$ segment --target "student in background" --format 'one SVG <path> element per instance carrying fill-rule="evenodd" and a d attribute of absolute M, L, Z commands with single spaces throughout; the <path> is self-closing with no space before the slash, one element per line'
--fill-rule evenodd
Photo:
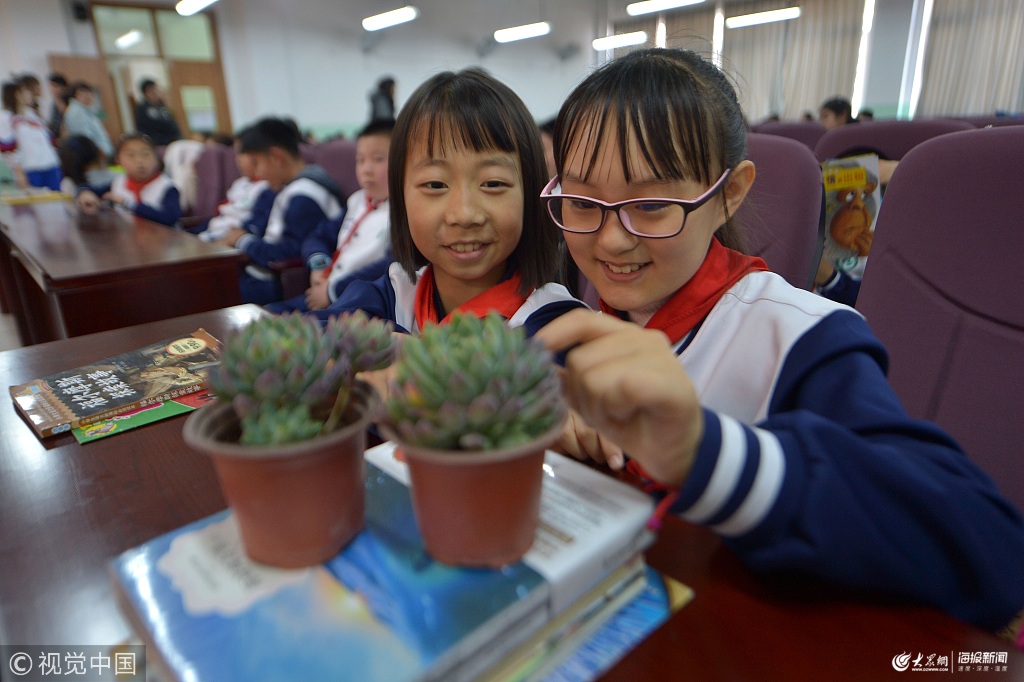
<path fill-rule="evenodd" d="M 731 83 L 721 71 L 691 51 L 650 49 L 633 52 L 594 71 L 569 95 L 560 112 L 554 140 L 559 176 L 546 194 L 549 210 L 562 229 L 571 255 L 600 293 L 603 315 L 577 310 L 551 323 L 537 334 L 552 350 L 568 350 L 564 383 L 569 401 L 583 421 L 567 432 L 562 446 L 572 454 L 622 466 L 624 448 L 632 468 L 663 496 L 658 509 L 710 527 L 755 571 L 801 576 L 849 591 L 939 607 L 964 620 L 994 630 L 1005 625 L 1024 604 L 1024 527 L 1019 512 L 1000 496 L 992 481 L 934 424 L 910 419 L 885 378 L 886 352 L 858 312 L 796 288 L 735 248 L 741 241 L 731 220 L 756 176 L 748 159 L 742 112 Z"/>
<path fill-rule="evenodd" d="M 856 122 L 852 114 L 852 107 L 850 101 L 845 98 L 836 96 L 826 100 L 821 106 L 819 110 L 819 121 L 825 126 L 826 130 L 830 130 L 845 125 Z"/>
<path fill-rule="evenodd" d="M 455 310 L 481 315 L 495 311 L 530 334 L 568 310 L 581 306 L 556 279 L 559 235 L 538 198 L 547 176 L 537 126 L 522 101 L 511 89 L 478 69 L 440 73 L 419 86 L 404 106 L 395 125 L 388 161 L 391 245 L 397 262 L 377 281 L 353 281 L 330 307 L 317 313 L 322 320 L 346 310 L 362 309 L 372 316 L 393 321 L 400 332 L 416 333 L 426 324 L 444 323 Z"/>
<path fill-rule="evenodd" d="M 370 121 L 383 120 L 395 120 L 396 112 L 394 99 L 395 91 L 395 79 L 389 76 L 380 79 L 375 90 L 369 95 L 370 109 Z"/>
<path fill-rule="evenodd" d="M 68 85 L 67 81 L 63 75 L 56 73 L 51 73 L 48 77 L 48 85 L 51 97 L 51 105 L 47 123 L 53 137 L 56 139 L 60 137 L 64 113 L 67 106 L 68 98 Z"/>
<path fill-rule="evenodd" d="M 235 226 L 220 240 L 223 244 L 236 247 L 247 255 L 249 263 L 242 272 L 240 281 L 243 301 L 262 305 L 281 300 L 283 296 L 281 285 L 275 273 L 269 269 L 270 263 L 299 257 L 304 239 L 323 221 L 338 218 L 342 212 L 342 194 L 334 180 L 320 166 L 304 164 L 299 151 L 299 140 L 294 126 L 279 118 L 264 118 L 243 131 L 238 138 L 239 152 L 253 156 L 255 175 L 266 181 L 271 189 L 277 192 L 266 227 L 251 231 Z"/>
<path fill-rule="evenodd" d="M 154 80 L 147 78 L 140 82 L 139 87 L 143 99 L 136 105 L 134 118 L 137 131 L 150 137 L 156 145 L 165 146 L 181 138 L 181 132 L 172 112 L 165 104 L 161 90 Z"/>
<path fill-rule="evenodd" d="M 5 128 L 9 128 L 0 134 L 7 139 L 0 139 L 3 149 L 11 153 L 7 157 L 18 185 L 23 188 L 33 187 L 46 188 L 56 191 L 60 189 L 61 175 L 59 159 L 46 123 L 41 119 L 33 106 L 35 99 L 28 80 L 23 78 L 12 84 L 5 84 L 2 89 L 2 108 L 7 112 Z"/>
<path fill-rule="evenodd" d="M 235 162 L 240 175 L 226 191 L 226 200 L 217 207 L 218 214 L 211 218 L 207 222 L 198 232 L 198 236 L 205 241 L 215 241 L 221 239 L 233 228 L 239 228 L 250 233 L 263 232 L 266 227 L 276 194 L 267 181 L 258 177 L 255 170 L 256 160 L 251 153 L 240 152 L 240 145 L 235 143 Z"/>
<path fill-rule="evenodd" d="M 304 294 L 292 299 L 268 305 L 269 311 L 276 312 L 322 310 L 336 300 L 346 284 L 355 274 L 364 279 L 376 279 L 386 273 L 391 260 L 389 253 L 388 156 L 394 121 L 381 120 L 370 123 L 358 133 L 356 144 L 356 175 L 360 188 L 349 197 L 343 221 L 325 220 L 305 241 L 302 248 L 305 261 L 310 271 L 310 286 Z"/>
<path fill-rule="evenodd" d="M 124 135 L 117 149 L 116 161 L 124 170 L 124 175 L 115 175 L 109 187 L 90 187 L 80 188 L 76 201 L 85 212 L 95 212 L 104 200 L 142 218 L 171 227 L 176 227 L 181 217 L 179 192 L 171 179 L 162 172 L 162 165 L 152 140 L 139 133 Z"/>
<path fill-rule="evenodd" d="M 58 151 L 63 177 L 60 190 L 75 197 L 80 187 L 107 187 L 112 184 L 114 176 L 108 168 L 107 159 L 91 139 L 85 136 L 77 135 L 61 141 Z"/>
<path fill-rule="evenodd" d="M 68 92 L 69 96 L 68 105 L 64 113 L 64 131 L 67 136 L 84 135 L 90 138 L 108 158 L 114 158 L 114 147 L 106 130 L 92 109 L 95 95 L 91 86 L 79 80 L 70 86 Z"/>

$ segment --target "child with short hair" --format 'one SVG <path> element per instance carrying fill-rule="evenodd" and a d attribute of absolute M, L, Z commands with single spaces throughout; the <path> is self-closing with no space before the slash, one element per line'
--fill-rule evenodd
<path fill-rule="evenodd" d="M 221 239 L 233 228 L 239 228 L 251 233 L 265 230 L 276 194 L 267 181 L 255 175 L 255 160 L 252 154 L 241 152 L 239 144 L 235 143 L 235 163 L 240 175 L 227 190 L 225 200 L 217 208 L 217 215 L 211 217 L 197 233 L 203 241 L 215 241 Z"/>
<path fill-rule="evenodd" d="M 114 175 L 109 169 L 106 157 L 91 139 L 83 135 L 76 135 L 63 140 L 58 149 L 62 172 L 61 191 L 73 196 L 77 194 L 78 189 L 83 186 L 96 187 L 109 186 L 113 181 Z"/>
<path fill-rule="evenodd" d="M 292 299 L 267 306 L 270 311 L 280 313 L 291 311 L 307 312 L 324 309 L 336 300 L 352 277 L 358 276 L 364 279 L 376 279 L 385 273 L 391 260 L 389 254 L 388 155 L 394 121 L 372 121 L 358 133 L 356 140 L 356 175 L 360 188 L 348 198 L 343 221 L 324 221 L 303 243 L 303 255 L 310 270 L 310 286 L 304 294 Z"/>
<path fill-rule="evenodd" d="M 181 216 L 179 191 L 169 176 L 164 174 L 161 160 L 152 141 L 144 135 L 133 133 L 122 137 L 116 151 L 116 161 L 124 170 L 124 174 L 115 175 L 110 185 L 105 187 L 80 187 L 76 200 L 79 207 L 87 211 L 95 211 L 103 201 L 107 201 L 139 217 L 171 227 L 177 227 Z"/>
<path fill-rule="evenodd" d="M 555 317 L 582 305 L 556 280 L 559 236 L 537 197 L 547 178 L 537 126 L 519 97 L 509 88 L 477 68 L 441 73 L 422 84 L 402 108 L 393 133 L 388 162 L 391 246 L 397 262 L 390 266 L 388 274 L 374 282 L 353 281 L 333 305 L 317 314 L 322 319 L 346 310 L 361 309 L 376 317 L 394 321 L 399 331 L 416 333 L 427 324 L 443 324 L 455 310 L 483 316 L 493 310 L 531 334 Z"/>
<path fill-rule="evenodd" d="M 278 278 L 268 265 L 275 261 L 286 261 L 300 256 L 302 243 L 315 227 L 325 220 L 338 218 L 342 212 L 342 193 L 335 182 L 323 168 L 304 162 L 299 151 L 299 140 L 294 126 L 279 118 L 263 118 L 239 134 L 239 152 L 253 156 L 255 175 L 267 181 L 271 189 L 277 192 L 266 227 L 249 230 L 234 226 L 221 240 L 224 244 L 236 247 L 247 255 L 249 263 L 240 276 L 242 299 L 247 302 L 264 305 L 283 299 L 283 289 Z"/>
<path fill-rule="evenodd" d="M 538 333 L 552 350 L 569 349 L 564 380 L 570 403 L 596 432 L 579 423 L 562 444 L 569 453 L 621 466 L 624 448 L 639 472 L 665 494 L 658 508 L 712 528 L 754 570 L 820 577 L 839 586 L 932 605 L 979 626 L 996 630 L 1024 605 L 1024 525 L 1018 512 L 1000 496 L 992 482 L 936 425 L 909 418 L 885 377 L 886 352 L 857 311 L 789 285 L 757 259 L 743 255 L 731 220 L 756 176 L 747 155 L 744 119 L 732 85 L 720 70 L 693 52 L 649 48 L 633 52 L 596 70 L 571 93 L 559 113 L 554 142 L 558 174 L 544 194 L 546 203 L 582 273 L 597 287 L 605 315 L 573 311 Z"/>

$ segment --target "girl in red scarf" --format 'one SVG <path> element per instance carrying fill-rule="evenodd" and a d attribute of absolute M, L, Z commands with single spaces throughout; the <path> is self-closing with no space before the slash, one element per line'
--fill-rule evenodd
<path fill-rule="evenodd" d="M 621 466 L 626 455 L 662 498 L 661 511 L 710 527 L 755 570 L 815 577 L 849 590 L 886 594 L 890 599 L 930 604 L 988 629 L 1003 627 L 1024 603 L 1024 524 L 1019 513 L 1001 497 L 990 479 L 935 425 L 910 419 L 886 380 L 886 352 L 857 311 L 792 286 L 741 251 L 731 220 L 755 179 L 755 167 L 747 160 L 744 118 L 731 83 L 719 69 L 691 51 L 654 49 L 635 51 L 596 70 L 569 95 L 558 116 L 554 138 L 557 172 L 543 196 L 577 266 L 599 292 L 603 314 L 574 310 L 538 332 L 551 349 L 568 350 L 564 385 L 580 419 L 563 444 L 569 453 Z"/>
<path fill-rule="evenodd" d="M 422 84 L 404 104 L 392 134 L 388 166 L 391 244 L 395 260 L 387 274 L 374 282 L 352 281 L 330 307 L 317 313 L 323 319 L 346 310 L 360 309 L 371 315 L 393 321 L 399 330 L 415 334 L 427 324 L 444 324 L 456 309 L 482 316 L 494 310 L 530 335 L 563 312 L 582 306 L 557 282 L 559 234 L 538 197 L 547 177 L 538 128 L 520 98 L 505 85 L 480 70 L 470 69 L 456 73 L 441 73 Z"/>
<path fill-rule="evenodd" d="M 175 228 L 181 217 L 180 195 L 178 189 L 170 178 L 162 172 L 162 163 L 153 142 L 146 136 L 139 134 L 128 134 L 123 137 L 116 151 L 116 162 L 124 168 L 124 174 L 115 176 L 110 187 L 85 187 L 80 189 L 77 198 L 79 207 L 88 212 L 97 210 L 103 200 L 145 219 Z"/>

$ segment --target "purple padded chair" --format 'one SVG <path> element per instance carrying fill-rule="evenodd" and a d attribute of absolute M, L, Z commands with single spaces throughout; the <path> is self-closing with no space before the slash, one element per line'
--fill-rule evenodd
<path fill-rule="evenodd" d="M 748 157 L 756 166 L 756 178 L 747 198 L 734 216 L 746 239 L 748 253 L 763 258 L 771 270 L 781 275 L 794 286 L 805 289 L 812 287 L 823 245 L 824 214 L 823 185 L 820 166 L 809 149 L 797 141 L 780 136 L 748 133 Z"/>
<path fill-rule="evenodd" d="M 1003 493 L 1020 509 L 1024 509 L 1024 295 L 1020 261 L 1024 248 L 1024 194 L 1021 190 L 1021 160 L 1024 156 L 1024 125 L 950 133 L 922 143 L 904 157 L 892 177 L 879 212 L 872 249 L 856 306 L 891 353 L 890 381 L 911 416 L 937 422 L 960 442 L 969 456 L 992 476 Z"/>
<path fill-rule="evenodd" d="M 843 157 L 855 153 L 873 152 L 886 159 L 899 160 L 911 149 L 926 140 L 939 135 L 966 130 L 973 130 L 975 125 L 958 119 L 927 119 L 873 121 L 846 125 L 830 130 L 821 137 L 814 150 L 819 161 Z"/>
<path fill-rule="evenodd" d="M 817 143 L 826 131 L 824 125 L 816 121 L 804 121 L 800 122 L 786 121 L 768 121 L 752 127 L 752 132 L 784 137 L 801 142 L 813 152 Z"/>
<path fill-rule="evenodd" d="M 1024 116 L 975 115 L 959 116 L 947 117 L 968 122 L 978 128 L 993 127 L 998 127 L 1012 125 L 1024 125 Z"/>
<path fill-rule="evenodd" d="M 338 184 L 346 198 L 359 189 L 355 168 L 356 162 L 356 142 L 352 140 L 334 140 L 322 143 L 313 146 L 312 162 L 322 167 Z"/>
<path fill-rule="evenodd" d="M 220 145 L 206 147 L 200 154 L 195 164 L 196 182 L 196 198 L 193 214 L 197 220 L 205 220 L 215 215 L 219 204 L 225 197 L 227 187 L 224 174 L 224 158 L 226 151 L 233 151 L 228 148 Z"/>

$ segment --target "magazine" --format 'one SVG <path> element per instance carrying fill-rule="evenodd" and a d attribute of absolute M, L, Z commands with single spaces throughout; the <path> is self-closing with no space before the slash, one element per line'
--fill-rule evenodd
<path fill-rule="evenodd" d="M 47 437 L 107 420 L 113 417 L 201 392 L 206 389 L 209 369 L 219 363 L 220 343 L 201 328 L 135 350 L 9 388 L 17 408 L 40 437 Z"/>
<path fill-rule="evenodd" d="M 825 194 L 825 239 L 823 257 L 837 268 L 858 279 L 862 277 L 867 257 L 870 251 L 881 195 L 879 179 L 879 157 L 873 153 L 831 160 L 821 163 Z"/>

